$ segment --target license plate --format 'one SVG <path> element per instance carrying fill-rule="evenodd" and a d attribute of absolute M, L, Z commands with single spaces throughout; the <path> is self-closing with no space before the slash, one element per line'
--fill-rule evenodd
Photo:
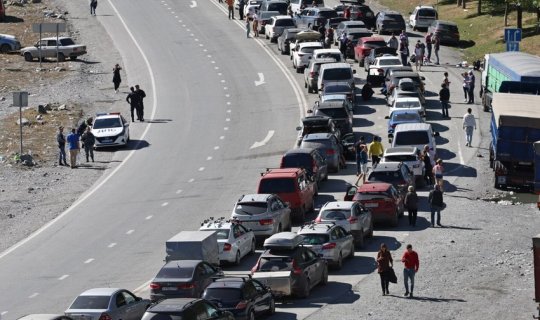
<path fill-rule="evenodd" d="M 105 143 L 109 143 L 112 142 L 112 139 L 103 139 L 102 141 Z"/>
<path fill-rule="evenodd" d="M 368 203 L 364 204 L 365 207 L 374 208 L 372 207 L 377 207 L 380 205 L 377 203 Z"/>
<path fill-rule="evenodd" d="M 174 291 L 178 289 L 175 287 L 163 287 L 162 290 L 165 291 Z"/>

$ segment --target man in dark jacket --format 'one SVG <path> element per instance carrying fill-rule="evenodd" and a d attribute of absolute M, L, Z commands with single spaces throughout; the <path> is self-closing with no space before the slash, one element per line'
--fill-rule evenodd
<path fill-rule="evenodd" d="M 58 129 L 57 138 L 56 136 L 59 149 L 59 165 L 62 166 L 62 165 L 66 166 L 68 165 L 66 161 L 66 154 L 65 149 L 66 139 L 63 133 L 63 128 L 61 125 Z"/>
<path fill-rule="evenodd" d="M 139 95 L 140 99 L 140 103 L 139 108 L 137 111 L 137 118 L 142 122 L 144 122 L 144 105 L 143 100 L 146 96 L 145 92 L 141 89 L 140 88 L 139 84 L 135 85 L 135 92 Z"/>
<path fill-rule="evenodd" d="M 140 120 L 139 115 L 139 110 L 141 102 L 141 98 L 140 95 L 135 92 L 134 87 L 130 87 L 131 92 L 127 95 L 126 100 L 130 105 L 132 122 L 134 122 L 134 110 L 137 114 L 137 120 Z"/>
<path fill-rule="evenodd" d="M 406 194 L 404 202 L 405 202 L 405 206 L 408 212 L 408 216 L 409 224 L 410 226 L 414 226 L 416 225 L 418 206 L 418 197 L 413 186 L 409 186 L 407 194 Z"/>
<path fill-rule="evenodd" d="M 440 189 L 439 185 L 435 185 L 435 186 L 434 190 L 430 191 L 428 198 L 431 210 L 431 226 L 434 227 L 434 217 L 436 212 L 437 214 L 437 225 L 442 227 L 441 222 L 440 224 L 441 213 L 441 209 L 442 211 L 444 205 L 443 198 L 443 194 L 440 190 Z"/>
<path fill-rule="evenodd" d="M 239 0 L 239 7 L 238 11 L 239 11 L 240 20 L 244 20 L 244 14 L 245 0 Z"/>
<path fill-rule="evenodd" d="M 449 118 L 449 114 L 448 111 L 450 96 L 450 92 L 447 86 L 444 83 L 440 85 L 442 87 L 439 93 L 439 98 L 441 103 L 442 113 L 442 117 L 445 118 Z"/>
<path fill-rule="evenodd" d="M 81 140 L 84 146 L 85 153 L 86 157 L 86 162 L 89 162 L 89 158 L 91 158 L 92 162 L 94 162 L 94 155 L 93 151 L 95 142 L 95 137 L 91 131 L 91 127 L 88 127 L 85 133 L 81 136 Z"/>

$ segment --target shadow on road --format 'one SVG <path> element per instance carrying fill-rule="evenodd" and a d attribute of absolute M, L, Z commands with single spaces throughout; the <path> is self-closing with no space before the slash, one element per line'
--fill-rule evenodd
<path fill-rule="evenodd" d="M 353 303 L 359 299 L 360 295 L 352 291 L 352 286 L 349 284 L 338 282 L 330 281 L 327 285 L 323 286 L 319 285 L 312 289 L 309 298 L 305 299 L 284 299 L 280 305 L 280 308 L 284 309 L 291 308 L 319 308 L 327 304 L 349 304 Z M 286 316 L 285 318 L 279 317 L 279 319 L 297 319 L 295 318 L 289 318 Z M 338 294 L 342 292 L 344 294 Z"/>
<path fill-rule="evenodd" d="M 354 118 L 353 121 L 353 127 L 357 128 L 358 127 L 370 127 L 374 125 L 374 122 L 371 121 L 364 118 Z"/>

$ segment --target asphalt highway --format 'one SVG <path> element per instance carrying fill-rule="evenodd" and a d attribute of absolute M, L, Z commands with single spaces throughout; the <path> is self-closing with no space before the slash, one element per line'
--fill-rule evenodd
<path fill-rule="evenodd" d="M 263 39 L 247 39 L 241 22 L 227 20 L 225 7 L 215 1 L 180 2 L 167 0 L 117 0 L 100 2 L 100 10 L 106 14 L 97 18 L 106 28 L 121 54 L 130 81 L 141 84 L 150 94 L 145 103 L 148 123 L 131 125 L 132 142 L 127 150 L 120 150 L 115 156 L 116 165 L 67 211 L 26 240 L 0 255 L 0 281 L 3 285 L 0 306 L 3 319 L 15 319 L 27 313 L 61 313 L 77 295 L 86 289 L 105 286 L 127 288 L 146 298 L 148 282 L 162 266 L 165 253 L 164 241 L 181 231 L 197 229 L 201 220 L 211 216 L 229 216 L 234 202 L 240 195 L 254 192 L 259 175 L 265 168 L 278 166 L 280 155 L 293 146 L 299 118 L 318 97 L 303 90 L 303 78 L 293 70 L 288 56 L 281 56 L 274 45 Z M 380 241 L 404 242 L 409 232 L 399 229 L 375 230 L 376 238 L 340 271 L 331 273 L 327 289 L 314 289 L 309 299 L 292 301 L 279 305 L 275 319 L 303 319 L 325 304 L 355 298 L 351 288 L 374 270 L 374 256 Z M 450 111 L 452 119 L 441 121 L 436 95 L 430 94 L 428 108 L 428 119 L 441 134 L 437 141 L 439 153 L 446 163 L 450 183 L 456 180 L 463 165 L 475 156 L 474 148 L 466 148 L 460 120 L 468 106 L 454 102 Z M 386 107 L 380 95 L 368 104 L 363 102 L 355 108 L 355 132 L 368 136 L 375 134 L 386 137 Z M 331 177 L 321 189 L 317 204 L 342 198 L 346 183 L 355 181 L 352 162 L 345 171 Z M 426 67 L 423 72 L 429 92 L 437 92 L 442 79 L 443 67 Z M 251 256 L 244 261 L 241 267 L 224 269 L 239 273 L 249 270 L 257 257 Z M 453 64 L 460 61 L 455 53 L 444 51 L 442 57 Z M 453 101 L 462 101 L 458 84 L 452 87 Z M 450 81 L 460 84 L 459 69 L 452 69 Z M 366 73 L 355 64 L 360 88 Z M 478 130 L 473 138 L 479 142 Z"/>

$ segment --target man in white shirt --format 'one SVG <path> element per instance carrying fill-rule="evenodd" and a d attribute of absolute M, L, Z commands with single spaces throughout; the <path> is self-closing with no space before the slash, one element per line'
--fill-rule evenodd
<path fill-rule="evenodd" d="M 472 109 L 468 108 L 466 113 L 463 118 L 463 129 L 465 130 L 466 134 L 466 142 L 467 140 L 466 146 L 472 147 L 471 146 L 473 132 L 476 128 L 476 122 L 474 116 L 473 114 L 472 116 Z"/>

